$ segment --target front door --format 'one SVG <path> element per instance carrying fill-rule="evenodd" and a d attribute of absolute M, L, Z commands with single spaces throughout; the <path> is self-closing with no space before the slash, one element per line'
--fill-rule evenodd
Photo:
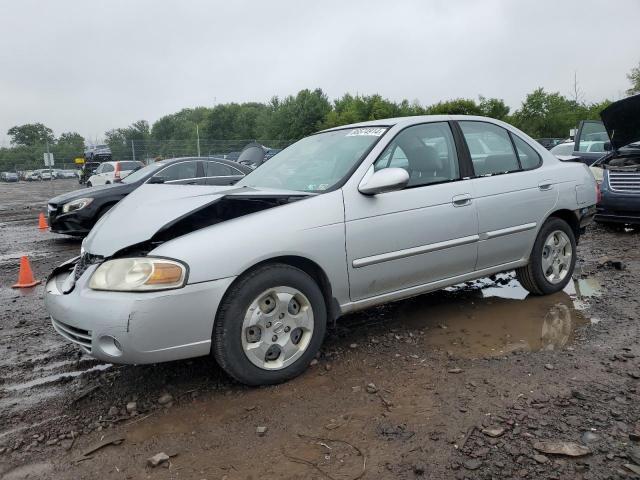
<path fill-rule="evenodd" d="M 344 190 L 345 200 L 346 244 L 351 300 L 356 301 L 422 285 L 473 271 L 477 256 L 477 220 L 471 180 L 462 180 L 455 142 L 448 122 L 435 122 L 408 127 L 398 134 L 372 166 L 376 170 L 392 167 L 405 168 L 411 177 L 408 186 L 403 190 L 370 196 L 364 195 L 358 191 Z"/>

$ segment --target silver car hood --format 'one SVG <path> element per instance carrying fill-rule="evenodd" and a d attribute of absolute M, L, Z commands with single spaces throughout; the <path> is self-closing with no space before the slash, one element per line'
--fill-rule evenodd
<path fill-rule="evenodd" d="M 296 197 L 314 195 L 296 191 L 263 189 L 251 187 L 220 186 L 160 185 L 145 184 L 133 191 L 100 219 L 83 242 L 83 250 L 94 255 L 109 257 L 123 249 L 149 240 L 164 227 L 177 221 L 193 212 L 217 202 L 224 197 Z"/>

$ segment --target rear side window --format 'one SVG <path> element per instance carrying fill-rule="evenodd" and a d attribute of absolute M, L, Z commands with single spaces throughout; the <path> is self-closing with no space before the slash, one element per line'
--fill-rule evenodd
<path fill-rule="evenodd" d="M 205 177 L 225 176 L 240 175 L 240 172 L 233 168 L 225 164 L 217 162 L 204 162 L 205 170 Z"/>
<path fill-rule="evenodd" d="M 379 170 L 385 168 L 402 168 L 408 171 L 410 177 L 408 186 L 420 186 L 459 179 L 459 174 L 457 154 L 452 133 L 448 123 L 444 122 L 436 122 L 408 127 L 397 135 L 374 164 L 374 169 Z"/>
<path fill-rule="evenodd" d="M 461 128 L 470 152 L 475 174 L 478 176 L 483 175 L 504 173 L 518 171 L 520 167 L 516 156 L 507 130 L 495 125 L 489 123 L 476 121 L 461 121 L 459 124 Z"/>
<path fill-rule="evenodd" d="M 168 167 L 155 174 L 154 177 L 161 177 L 166 182 L 186 179 L 195 178 L 196 176 L 197 166 L 195 161 L 188 161 L 175 164 Z"/>
<path fill-rule="evenodd" d="M 514 144 L 517 150 L 518 155 L 522 169 L 526 170 L 533 169 L 539 166 L 541 162 L 541 158 L 537 152 L 526 142 L 517 136 L 512 134 L 511 134 Z"/>

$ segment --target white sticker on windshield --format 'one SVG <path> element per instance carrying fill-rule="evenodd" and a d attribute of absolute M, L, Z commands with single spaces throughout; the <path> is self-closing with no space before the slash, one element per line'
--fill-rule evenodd
<path fill-rule="evenodd" d="M 365 128 L 356 128 L 350 131 L 346 136 L 374 136 L 379 137 L 384 134 L 386 128 L 372 127 L 367 127 Z"/>

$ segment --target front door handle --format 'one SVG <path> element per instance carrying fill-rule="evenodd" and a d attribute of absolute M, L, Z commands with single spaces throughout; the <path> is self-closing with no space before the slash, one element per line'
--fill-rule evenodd
<path fill-rule="evenodd" d="M 460 194 L 462 195 L 457 195 L 453 197 L 452 198 L 452 204 L 456 207 L 461 207 L 469 205 L 472 203 L 472 198 L 470 194 Z"/>
<path fill-rule="evenodd" d="M 552 189 L 553 185 L 553 181 L 551 180 L 544 180 L 540 182 L 539 181 L 538 186 L 539 190 L 543 191 L 547 191 Z"/>

